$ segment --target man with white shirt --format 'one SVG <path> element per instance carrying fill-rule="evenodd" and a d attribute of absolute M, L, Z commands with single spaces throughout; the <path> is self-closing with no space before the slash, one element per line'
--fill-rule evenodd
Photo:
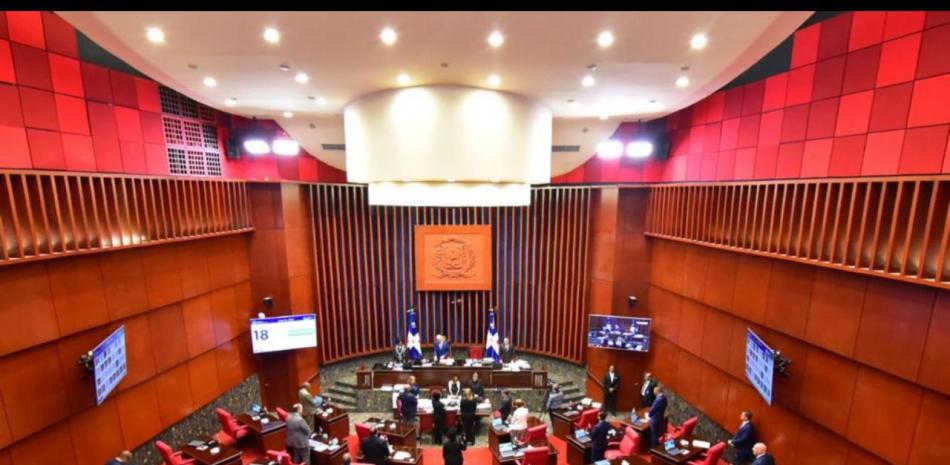
<path fill-rule="evenodd" d="M 640 408 L 652 406 L 655 396 L 653 392 L 654 388 L 657 386 L 657 382 L 652 378 L 652 374 L 649 372 L 645 372 L 643 386 L 640 393 L 641 397 Z"/>
<path fill-rule="evenodd" d="M 727 442 L 736 449 L 736 465 L 744 465 L 750 463 L 754 458 L 753 447 L 756 442 L 756 436 L 753 424 L 751 423 L 752 415 L 752 411 L 743 411 L 740 415 L 741 424 L 737 431 L 736 435 Z"/>
<path fill-rule="evenodd" d="M 462 387 L 458 376 L 454 376 L 452 380 L 449 381 L 447 390 L 449 396 L 454 397 L 458 397 L 461 393 Z"/>
<path fill-rule="evenodd" d="M 619 375 L 615 373 L 615 369 L 614 365 L 610 365 L 607 374 L 605 374 L 603 381 L 604 410 L 612 414 L 616 414 L 616 402 L 617 392 L 619 388 L 620 380 Z"/>

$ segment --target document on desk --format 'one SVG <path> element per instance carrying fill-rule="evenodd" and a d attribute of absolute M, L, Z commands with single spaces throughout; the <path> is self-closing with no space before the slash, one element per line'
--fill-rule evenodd
<path fill-rule="evenodd" d="M 407 460 L 411 458 L 411 454 L 405 451 L 399 451 L 394 454 L 392 458 L 395 460 Z"/>
<path fill-rule="evenodd" d="M 707 441 L 703 441 L 697 439 L 692 441 L 692 445 L 695 447 L 705 449 L 709 449 L 711 445 L 711 443 Z"/>
<path fill-rule="evenodd" d="M 318 452 L 322 452 L 326 451 L 329 447 L 328 445 L 311 439 L 309 442 L 310 448 Z"/>

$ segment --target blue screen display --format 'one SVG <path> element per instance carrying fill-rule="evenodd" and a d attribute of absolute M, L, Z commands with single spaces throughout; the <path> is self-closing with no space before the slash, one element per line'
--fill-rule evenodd
<path fill-rule="evenodd" d="M 588 347 L 606 348 L 643 352 L 649 351 L 651 318 L 624 317 L 609 315 L 593 315 L 589 315 L 588 337 Z"/>
<path fill-rule="evenodd" d="M 745 372 L 747 378 L 769 405 L 772 405 L 772 399 L 774 359 L 774 353 L 751 329 L 747 329 L 746 355 Z"/>
<path fill-rule="evenodd" d="M 127 374 L 127 366 L 124 324 L 122 325 L 96 347 L 93 350 L 94 373 L 97 405 L 102 404 L 109 395 Z"/>

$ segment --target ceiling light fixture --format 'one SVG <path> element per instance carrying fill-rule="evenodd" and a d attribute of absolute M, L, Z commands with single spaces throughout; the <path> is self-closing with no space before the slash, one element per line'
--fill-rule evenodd
<path fill-rule="evenodd" d="M 397 35 L 395 31 L 390 27 L 385 27 L 381 32 L 379 36 L 381 41 L 386 45 L 393 45 L 397 40 Z"/>
<path fill-rule="evenodd" d="M 203 84 L 208 87 L 212 87 L 212 88 L 217 86 L 217 82 L 215 78 L 208 76 L 210 77 L 205 77 L 203 80 Z"/>
<path fill-rule="evenodd" d="M 281 36 L 279 32 L 276 28 L 270 27 L 266 27 L 263 33 L 263 37 L 266 42 L 273 44 L 279 43 Z"/>
<path fill-rule="evenodd" d="M 326 98 L 322 97 L 318 97 L 315 102 L 319 105 L 326 105 L 328 102 Z"/>
<path fill-rule="evenodd" d="M 682 88 L 684 88 L 688 86 L 690 82 L 689 78 L 685 76 L 680 76 L 675 82 L 676 86 Z"/>
<path fill-rule="evenodd" d="M 286 72 L 290 70 L 290 66 L 286 64 L 282 64 L 278 66 L 280 70 Z"/>
<path fill-rule="evenodd" d="M 586 87 L 590 87 L 594 85 L 596 81 L 595 80 L 593 76 L 589 75 L 585 75 L 581 81 L 582 86 Z"/>
<path fill-rule="evenodd" d="M 164 33 L 160 28 L 156 27 L 149 27 L 146 32 L 146 36 L 149 41 L 153 43 L 165 43 L 165 37 Z"/>
<path fill-rule="evenodd" d="M 489 86 L 495 88 L 499 86 L 501 82 L 501 78 L 496 74 L 492 74 L 488 77 L 487 82 Z"/>
<path fill-rule="evenodd" d="M 618 158 L 623 154 L 624 148 L 622 141 L 608 139 L 598 144 L 597 151 L 598 156 L 609 159 Z"/>
<path fill-rule="evenodd" d="M 309 77 L 306 73 L 302 72 L 298 72 L 295 76 L 295 81 L 301 84 L 305 84 L 309 82 Z"/>
<path fill-rule="evenodd" d="M 246 151 L 252 155 L 262 155 L 270 152 L 270 147 L 265 140 L 257 138 L 249 138 L 244 141 L 243 146 Z"/>
<path fill-rule="evenodd" d="M 488 37 L 488 42 L 490 46 L 495 48 L 499 47 L 503 44 L 505 39 L 501 32 L 497 31 L 493 31 Z"/>
<path fill-rule="evenodd" d="M 599 47 L 605 48 L 610 47 L 614 42 L 615 38 L 611 31 L 603 31 L 598 35 L 597 40 Z"/>
<path fill-rule="evenodd" d="M 290 139 L 275 139 L 272 143 L 271 149 L 275 154 L 283 156 L 296 156 L 299 152 L 299 145 L 297 141 Z"/>
<path fill-rule="evenodd" d="M 652 153 L 654 148 L 652 143 L 647 141 L 633 141 L 628 144 L 625 151 L 628 157 L 636 159 L 648 158 Z"/>
<path fill-rule="evenodd" d="M 573 109 L 578 109 L 580 106 L 580 102 L 572 99 L 572 100 L 569 101 L 570 104 Z"/>
<path fill-rule="evenodd" d="M 409 75 L 406 73 L 400 73 L 397 78 L 397 83 L 404 86 L 409 84 L 411 80 Z"/>
<path fill-rule="evenodd" d="M 691 48 L 695 50 L 700 50 L 706 47 L 708 43 L 708 37 L 704 34 L 700 33 L 693 36 L 690 42 Z"/>
<path fill-rule="evenodd" d="M 284 113 L 283 111 L 283 117 L 286 118 L 291 118 L 295 115 L 293 113 L 289 111 L 285 111 Z"/>
<path fill-rule="evenodd" d="M 233 107 L 237 105 L 237 99 L 233 97 L 231 97 L 227 99 L 226 98 L 225 105 L 229 107 Z"/>

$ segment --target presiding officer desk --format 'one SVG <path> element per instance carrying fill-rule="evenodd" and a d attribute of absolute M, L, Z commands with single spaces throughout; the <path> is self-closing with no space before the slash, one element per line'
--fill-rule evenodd
<path fill-rule="evenodd" d="M 501 364 L 484 363 L 475 364 L 482 361 L 450 360 L 448 364 L 414 365 L 408 368 L 377 363 L 372 369 L 362 368 L 357 370 L 357 387 L 361 389 L 375 389 L 407 383 L 410 376 L 415 376 L 416 382 L 420 387 L 436 386 L 445 387 L 451 379 L 457 376 L 464 386 L 471 379 L 473 374 L 478 373 L 480 380 L 486 388 L 499 387 L 544 389 L 547 385 L 547 371 L 532 368 L 513 370 Z"/>

